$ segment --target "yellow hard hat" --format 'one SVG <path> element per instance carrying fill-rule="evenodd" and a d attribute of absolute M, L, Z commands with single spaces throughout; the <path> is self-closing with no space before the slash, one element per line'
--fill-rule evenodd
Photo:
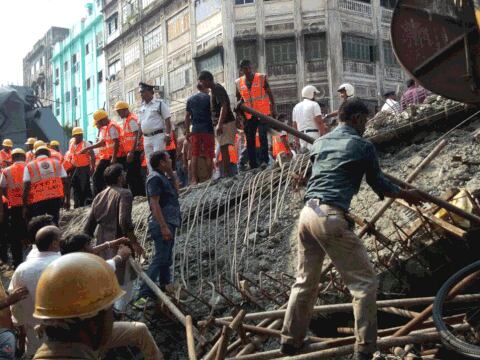
<path fill-rule="evenodd" d="M 13 147 L 13 143 L 12 140 L 8 139 L 4 139 L 2 145 L 2 146 L 7 147 Z"/>
<path fill-rule="evenodd" d="M 38 147 L 42 146 L 46 146 L 45 142 L 41 140 L 36 140 L 38 141 L 35 141 L 33 148 L 34 152 Z"/>
<path fill-rule="evenodd" d="M 46 144 L 42 144 L 44 145 L 41 145 L 34 149 L 34 154 L 35 154 L 40 151 L 43 150 L 48 150 L 46 151 L 50 152 L 50 150 Z"/>
<path fill-rule="evenodd" d="M 60 146 L 60 142 L 56 140 L 52 140 L 49 145 L 52 146 Z"/>
<path fill-rule="evenodd" d="M 81 135 L 85 134 L 84 133 L 82 128 L 78 127 L 74 127 L 72 130 L 72 136 Z"/>
<path fill-rule="evenodd" d="M 20 148 L 14 148 L 16 149 L 12 150 L 11 154 L 12 156 L 14 155 L 18 155 L 22 154 L 22 155 L 26 156 L 26 154 L 24 150 Z"/>
<path fill-rule="evenodd" d="M 103 119 L 108 118 L 108 114 L 105 110 L 101 109 L 99 109 L 93 113 L 94 124 L 95 124 L 99 121 Z"/>
<path fill-rule="evenodd" d="M 26 145 L 34 145 L 35 141 L 36 143 L 36 138 L 28 138 L 25 144 Z"/>
<path fill-rule="evenodd" d="M 118 110 L 129 109 L 129 104 L 123 101 L 118 101 L 115 105 L 114 110 L 116 111 Z"/>
<path fill-rule="evenodd" d="M 42 273 L 38 282 L 36 293 L 34 317 L 38 319 L 52 319 L 87 318 L 95 316 L 99 312 L 108 308 L 125 293 L 120 287 L 115 273 L 105 260 L 95 255 L 91 254 L 78 252 L 65 255 L 52 262 Z"/>

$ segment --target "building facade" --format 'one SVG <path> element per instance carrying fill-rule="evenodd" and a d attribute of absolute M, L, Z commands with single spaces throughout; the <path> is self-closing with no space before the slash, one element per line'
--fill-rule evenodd
<path fill-rule="evenodd" d="M 101 10 L 101 1 L 86 3 L 87 15 L 71 28 L 69 36 L 61 42 L 56 44 L 52 58 L 54 113 L 60 123 L 64 126 L 73 127 L 77 126 L 82 127 L 88 140 L 95 140 L 98 131 L 92 126 L 92 114 L 99 108 L 105 107 L 106 92 L 105 77 L 105 64 L 103 48 L 104 37 L 103 32 L 104 25 Z"/>
<path fill-rule="evenodd" d="M 57 27 L 52 27 L 47 32 L 33 47 L 33 49 L 27 54 L 23 60 L 23 86 L 32 87 L 35 93 L 38 97 L 41 103 L 45 106 L 51 106 L 53 97 L 53 87 L 51 62 L 54 45 L 67 37 L 69 33 L 69 29 Z"/>
<path fill-rule="evenodd" d="M 118 99 L 127 100 L 134 108 L 140 105 L 138 81 L 152 82 L 161 86 L 161 94 L 171 105 L 174 123 L 183 122 L 186 98 L 195 92 L 197 72 L 209 69 L 218 81 L 224 84 L 233 101 L 235 97 L 235 80 L 238 76 L 238 62 L 245 58 L 252 60 L 258 72 L 267 73 L 277 104 L 277 111 L 290 117 L 293 106 L 300 100 L 302 87 L 311 83 L 321 90 L 324 101 L 333 111 L 339 104 L 337 89 L 341 83 L 350 82 L 355 86 L 357 95 L 369 103 L 372 108 L 379 104 L 379 96 L 386 90 L 394 90 L 406 79 L 393 54 L 389 32 L 394 0 L 174 0 L 104 0 L 105 32 L 105 54 L 107 65 L 107 102 L 110 110 Z"/>

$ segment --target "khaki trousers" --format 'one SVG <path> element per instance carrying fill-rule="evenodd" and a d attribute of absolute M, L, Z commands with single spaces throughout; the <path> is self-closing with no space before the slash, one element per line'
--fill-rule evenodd
<path fill-rule="evenodd" d="M 298 262 L 297 282 L 293 285 L 283 325 L 281 342 L 297 347 L 301 347 L 307 332 L 312 315 L 313 307 L 316 301 L 322 267 L 325 254 L 329 256 L 353 297 L 353 309 L 355 321 L 356 350 L 367 353 L 372 353 L 376 350 L 377 324 L 376 302 L 377 278 L 364 246 L 350 228 L 341 210 L 327 205 L 320 205 L 314 200 L 308 202 L 301 212 L 299 221 Z"/>
<path fill-rule="evenodd" d="M 146 360 L 163 360 L 164 358 L 157 346 L 150 332 L 145 324 L 140 322 L 114 322 L 113 326 L 112 335 L 101 351 L 101 354 L 105 354 L 108 350 L 119 347 L 131 346 L 136 347 L 141 351 L 145 359 Z"/>

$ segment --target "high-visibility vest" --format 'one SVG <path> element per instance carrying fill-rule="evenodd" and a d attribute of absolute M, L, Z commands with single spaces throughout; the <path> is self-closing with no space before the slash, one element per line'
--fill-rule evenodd
<path fill-rule="evenodd" d="M 35 158 L 34 154 L 32 150 L 26 152 L 26 161 L 27 163 L 34 160 Z"/>
<path fill-rule="evenodd" d="M 136 149 L 133 149 L 135 143 L 136 137 L 136 132 L 131 129 L 130 125 L 132 120 L 138 124 L 138 118 L 136 114 L 130 113 L 125 120 L 123 124 L 123 141 L 124 151 L 127 153 L 133 150 L 143 150 L 143 136 L 139 138 L 139 142 Z M 137 127 L 140 128 L 140 126 Z"/>
<path fill-rule="evenodd" d="M 251 89 L 249 89 L 247 85 L 246 76 L 242 76 L 242 77 L 238 79 L 238 89 L 243 99 L 246 106 L 251 108 L 265 115 L 270 115 L 270 101 L 268 95 L 265 90 L 265 83 L 266 77 L 264 74 L 256 73 L 253 79 Z M 246 119 L 249 119 L 253 116 L 249 113 L 245 113 Z"/>
<path fill-rule="evenodd" d="M 11 153 L 6 152 L 3 148 L 0 152 L 0 166 L 1 168 L 5 168 L 12 164 L 12 158 Z"/>
<path fill-rule="evenodd" d="M 64 160 L 62 164 L 66 172 L 68 172 L 73 169 L 72 161 L 72 157 L 70 153 L 70 151 L 67 151 L 64 156 Z"/>
<path fill-rule="evenodd" d="M 111 159 L 113 155 L 114 146 L 115 142 L 110 136 L 110 128 L 115 127 L 119 135 L 119 148 L 117 153 L 117 157 L 121 157 L 124 156 L 123 143 L 123 132 L 121 127 L 113 121 L 110 121 L 108 124 L 100 129 L 101 139 L 105 140 L 105 146 L 101 149 L 100 154 L 100 159 Z"/>
<path fill-rule="evenodd" d="M 23 177 L 24 171 L 26 164 L 25 162 L 15 162 L 14 164 L 6 168 L 3 172 L 3 174 L 6 180 L 7 188 L 6 195 L 8 202 L 9 207 L 16 207 L 23 206 Z"/>
<path fill-rule="evenodd" d="M 75 143 L 75 139 L 72 139 L 69 148 L 70 160 L 72 167 L 82 167 L 89 166 L 90 164 L 90 153 L 81 154 L 80 152 L 86 147 L 88 146 L 85 141 L 83 141 L 78 144 Z"/>
<path fill-rule="evenodd" d="M 238 152 L 238 134 L 236 134 L 235 137 L 235 145 L 231 145 L 231 143 L 228 147 L 228 149 L 230 161 L 231 164 L 238 164 L 239 159 Z M 222 153 L 220 152 L 218 157 L 218 161 L 221 162 L 222 160 Z"/>
<path fill-rule="evenodd" d="M 166 145 L 165 150 L 167 151 L 171 151 L 176 149 L 175 136 L 174 132 L 172 131 L 170 135 L 171 140 L 169 145 Z"/>
<path fill-rule="evenodd" d="M 282 136 L 272 136 L 272 154 L 273 158 L 276 158 L 279 153 L 283 152 L 289 155 L 290 151 L 286 146 L 282 140 Z"/>
<path fill-rule="evenodd" d="M 50 157 L 55 159 L 60 163 L 64 162 L 63 161 L 63 155 L 58 151 L 54 149 L 50 149 Z"/>
<path fill-rule="evenodd" d="M 259 149 L 261 144 L 260 145 L 260 140 L 259 131 L 257 130 L 255 138 L 255 148 L 258 149 Z M 245 135 L 244 142 L 244 146 L 247 147 L 247 140 Z"/>
<path fill-rule="evenodd" d="M 58 198 L 64 198 L 64 190 L 61 175 L 61 165 L 57 160 L 50 158 L 38 158 L 26 165 L 29 173 L 31 186 L 29 194 L 28 203 L 30 205 L 43 201 Z"/>

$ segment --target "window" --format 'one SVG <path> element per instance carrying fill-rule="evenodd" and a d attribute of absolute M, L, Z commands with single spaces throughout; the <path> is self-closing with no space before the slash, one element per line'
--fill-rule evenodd
<path fill-rule="evenodd" d="M 124 56 L 124 65 L 125 67 L 133 63 L 138 60 L 139 60 L 139 45 L 137 41 L 136 43 L 132 45 L 125 51 Z"/>
<path fill-rule="evenodd" d="M 397 0 L 380 0 L 380 2 L 381 6 L 390 9 L 394 9 L 394 8 L 396 4 Z"/>
<path fill-rule="evenodd" d="M 114 33 L 118 30 L 118 14 L 114 14 L 114 15 L 110 17 L 107 21 L 107 25 L 108 35 L 112 35 Z"/>
<path fill-rule="evenodd" d="M 59 69 L 57 66 L 55 69 L 55 78 L 58 79 L 59 77 Z"/>
<path fill-rule="evenodd" d="M 103 46 L 103 32 L 101 31 L 97 33 L 95 37 L 96 44 L 96 48 L 102 48 Z"/>
<path fill-rule="evenodd" d="M 196 0 L 195 3 L 195 12 L 196 22 L 199 23 L 203 21 L 211 16 L 221 10 L 221 1 L 219 0 Z"/>
<path fill-rule="evenodd" d="M 121 64 L 120 60 L 117 60 L 109 64 L 108 71 L 109 76 L 116 75 L 121 69 Z"/>
<path fill-rule="evenodd" d="M 135 90 L 130 90 L 127 94 L 127 101 L 130 106 L 134 105 L 136 101 L 135 96 Z"/>
<path fill-rule="evenodd" d="M 86 86 L 88 92 L 91 88 L 91 78 L 88 78 L 86 81 Z"/>
<path fill-rule="evenodd" d="M 384 57 L 385 65 L 388 66 L 398 66 L 398 64 L 395 56 L 393 50 L 391 43 L 388 41 L 384 41 L 383 44 L 384 53 Z"/>
<path fill-rule="evenodd" d="M 87 43 L 85 47 L 85 51 L 86 55 L 89 55 L 90 51 L 90 43 Z"/>
<path fill-rule="evenodd" d="M 305 39 L 305 57 L 306 61 L 313 61 L 317 60 L 326 59 L 327 57 L 326 41 L 325 34 L 316 34 L 318 35 L 306 36 Z"/>
<path fill-rule="evenodd" d="M 137 0 L 125 0 L 123 4 L 123 10 L 122 8 L 123 16 L 123 23 L 129 22 L 132 17 L 136 15 L 138 11 Z"/>
<path fill-rule="evenodd" d="M 296 48 L 294 39 L 285 39 L 283 40 L 276 40 L 268 41 L 266 45 L 267 51 L 267 63 L 276 64 L 276 65 L 283 64 L 291 64 L 296 63 Z"/>
<path fill-rule="evenodd" d="M 147 55 L 154 51 L 155 50 L 160 47 L 162 40 L 162 34 L 161 27 L 157 27 L 157 28 L 151 31 L 144 36 L 144 54 Z"/>
<path fill-rule="evenodd" d="M 257 63 L 257 53 L 256 42 L 254 41 L 248 41 L 243 42 L 237 42 L 235 47 L 236 53 L 237 63 L 240 63 L 241 60 L 247 59 L 250 60 L 255 66 Z"/>
<path fill-rule="evenodd" d="M 65 61 L 64 64 L 64 70 L 65 72 L 68 71 L 68 61 Z"/>
<path fill-rule="evenodd" d="M 254 0 L 235 0 L 235 5 L 241 5 L 254 3 Z"/>
<path fill-rule="evenodd" d="M 60 115 L 60 100 L 58 97 L 55 101 L 55 115 L 58 116 Z"/>
<path fill-rule="evenodd" d="M 191 69 L 189 65 L 185 65 L 169 73 L 169 80 L 170 92 L 174 92 L 183 88 L 187 85 L 190 84 L 191 78 Z"/>
<path fill-rule="evenodd" d="M 101 69 L 97 74 L 97 83 L 101 83 L 103 80 L 103 72 Z"/>
<path fill-rule="evenodd" d="M 345 35 L 342 40 L 343 50 L 343 55 L 344 59 L 349 60 L 361 62 L 365 62 L 370 63 L 375 62 L 376 58 L 376 47 L 372 39 L 363 38 L 350 35 Z"/>
<path fill-rule="evenodd" d="M 39 65 L 42 66 L 44 65 L 44 57 L 42 57 L 44 56 L 40 57 L 39 61 Z"/>
<path fill-rule="evenodd" d="M 178 37 L 190 29 L 190 21 L 189 12 L 188 8 L 177 15 L 167 21 L 167 31 L 168 41 Z"/>
<path fill-rule="evenodd" d="M 223 71 L 223 64 L 222 57 L 220 52 L 218 52 L 213 55 L 207 57 L 203 57 L 199 59 L 196 61 L 197 71 L 199 72 L 205 70 L 207 70 L 213 74 Z"/>
<path fill-rule="evenodd" d="M 71 59 L 72 65 L 73 65 L 77 63 L 77 55 L 76 53 L 72 55 L 72 61 Z"/>
<path fill-rule="evenodd" d="M 68 90 L 65 94 L 65 100 L 66 102 L 70 102 L 70 93 Z"/>

